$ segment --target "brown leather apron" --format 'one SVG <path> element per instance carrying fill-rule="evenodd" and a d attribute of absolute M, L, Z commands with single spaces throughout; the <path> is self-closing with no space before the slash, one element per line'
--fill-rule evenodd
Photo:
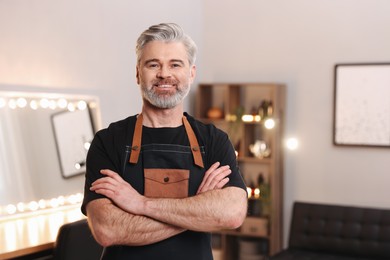
<path fill-rule="evenodd" d="M 142 134 L 142 127 L 143 117 L 141 113 L 137 119 L 134 132 L 132 144 L 130 148 L 130 154 L 128 162 L 132 165 L 142 164 L 142 167 L 133 168 L 143 169 L 144 191 L 144 195 L 148 197 L 167 198 L 182 198 L 195 195 L 198 187 L 202 180 L 204 172 L 204 165 L 203 160 L 204 152 L 204 148 L 199 146 L 198 141 L 194 132 L 186 117 L 183 115 L 183 122 L 190 146 L 167 144 L 148 144 L 141 146 Z M 129 174 L 136 174 L 130 170 Z"/>

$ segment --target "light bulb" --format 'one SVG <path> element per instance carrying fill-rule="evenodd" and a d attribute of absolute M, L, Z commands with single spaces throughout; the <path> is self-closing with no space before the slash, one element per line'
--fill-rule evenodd
<path fill-rule="evenodd" d="M 4 98 L 0 98 L 0 108 L 2 108 L 6 106 L 6 102 Z"/>
<path fill-rule="evenodd" d="M 38 202 L 39 208 L 42 209 L 46 208 L 46 201 L 44 199 L 40 199 Z"/>
<path fill-rule="evenodd" d="M 35 201 L 31 201 L 28 205 L 28 209 L 32 211 L 34 211 L 38 210 L 39 206 L 39 204 Z"/>
<path fill-rule="evenodd" d="M 58 199 L 54 198 L 52 200 L 51 198 L 49 205 L 53 208 L 57 208 L 59 206 L 59 202 Z"/>
<path fill-rule="evenodd" d="M 246 188 L 247 190 L 248 198 L 251 198 L 252 196 L 252 188 L 248 187 Z"/>
<path fill-rule="evenodd" d="M 254 191 L 254 196 L 255 198 L 259 198 L 260 196 L 260 189 L 259 188 L 255 188 Z"/>
<path fill-rule="evenodd" d="M 24 203 L 20 202 L 16 205 L 18 211 L 20 212 L 24 212 L 25 208 L 25 207 Z"/>
<path fill-rule="evenodd" d="M 275 123 L 274 119 L 270 118 L 269 118 L 265 120 L 264 125 L 266 129 L 273 129 L 275 125 Z"/>
<path fill-rule="evenodd" d="M 85 110 L 87 107 L 87 103 L 84 101 L 82 100 L 77 103 L 77 108 L 80 110 Z"/>
<path fill-rule="evenodd" d="M 49 100 L 45 98 L 42 98 L 39 103 L 39 105 L 43 108 L 48 108 L 49 106 Z"/>
<path fill-rule="evenodd" d="M 67 100 L 63 98 L 60 98 L 57 102 L 58 107 L 62 109 L 66 108 L 68 104 Z"/>
<path fill-rule="evenodd" d="M 32 100 L 30 103 L 30 108 L 34 110 L 37 110 L 38 108 L 38 102 L 36 100 Z"/>
<path fill-rule="evenodd" d="M 57 105 L 56 101 L 52 100 L 49 101 L 49 106 L 48 107 L 53 110 L 56 109 Z"/>
<path fill-rule="evenodd" d="M 27 100 L 24 98 L 21 97 L 17 99 L 16 103 L 19 108 L 23 108 L 26 107 L 27 103 Z"/>
<path fill-rule="evenodd" d="M 289 150 L 296 150 L 298 148 L 299 144 L 297 139 L 295 138 L 289 138 L 288 140 L 287 138 L 286 145 Z"/>
<path fill-rule="evenodd" d="M 254 116 L 252 115 L 243 115 L 242 117 L 242 121 L 247 122 L 253 122 L 254 120 Z"/>
<path fill-rule="evenodd" d="M 88 151 L 91 145 L 91 143 L 89 142 L 85 142 L 84 145 L 85 150 L 87 150 Z"/>
<path fill-rule="evenodd" d="M 15 214 L 17 210 L 17 207 L 15 205 L 11 204 L 10 204 L 8 205 L 7 205 L 5 209 L 8 214 Z"/>
<path fill-rule="evenodd" d="M 17 103 L 15 99 L 10 99 L 12 100 L 9 100 L 8 104 L 9 108 L 14 109 L 17 107 Z"/>
<path fill-rule="evenodd" d="M 69 103 L 67 107 L 69 111 L 73 112 L 74 110 L 75 112 L 75 107 L 73 103 Z"/>

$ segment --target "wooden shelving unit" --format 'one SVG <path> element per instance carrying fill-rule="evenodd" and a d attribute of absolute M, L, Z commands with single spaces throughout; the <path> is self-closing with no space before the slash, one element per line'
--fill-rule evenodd
<path fill-rule="evenodd" d="M 227 132 L 237 152 L 237 158 L 241 172 L 249 188 L 260 190 L 260 194 L 252 194 L 248 200 L 249 204 L 248 215 L 244 223 L 238 230 L 217 232 L 213 234 L 213 246 L 215 253 L 215 259 L 234 260 L 246 259 L 249 253 L 254 254 L 253 250 L 263 256 L 272 255 L 282 249 L 283 236 L 283 159 L 282 138 L 284 122 L 285 88 L 284 84 L 252 83 L 201 83 L 198 88 L 195 113 L 196 117 L 206 123 L 212 123 Z M 252 149 L 257 140 L 259 150 Z M 275 126 L 269 128 L 269 122 Z M 255 156 L 255 150 L 258 152 Z"/>

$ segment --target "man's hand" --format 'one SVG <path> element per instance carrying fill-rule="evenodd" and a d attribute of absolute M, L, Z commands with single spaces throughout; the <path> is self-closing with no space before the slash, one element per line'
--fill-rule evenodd
<path fill-rule="evenodd" d="M 123 180 L 116 172 L 106 169 L 100 170 L 101 174 L 108 176 L 99 179 L 92 183 L 90 190 L 100 194 L 104 195 L 112 200 L 118 207 L 127 212 L 132 213 L 138 215 L 142 215 L 142 210 L 144 206 L 145 197 L 138 193 L 129 183 Z"/>
<path fill-rule="evenodd" d="M 229 179 L 227 176 L 231 173 L 231 170 L 229 165 L 227 165 L 219 167 L 221 163 L 217 162 L 216 161 L 205 173 L 205 175 L 198 189 L 197 194 L 216 189 L 220 189 L 222 188 L 228 183 Z"/>

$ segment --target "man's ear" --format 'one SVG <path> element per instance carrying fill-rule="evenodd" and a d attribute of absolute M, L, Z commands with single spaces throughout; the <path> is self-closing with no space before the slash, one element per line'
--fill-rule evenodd
<path fill-rule="evenodd" d="M 196 75 L 196 66 L 194 65 L 193 64 L 190 70 L 190 83 L 193 83 Z"/>
<path fill-rule="evenodd" d="M 139 69 L 137 65 L 136 68 L 136 79 L 138 86 L 140 84 L 139 73 Z"/>

